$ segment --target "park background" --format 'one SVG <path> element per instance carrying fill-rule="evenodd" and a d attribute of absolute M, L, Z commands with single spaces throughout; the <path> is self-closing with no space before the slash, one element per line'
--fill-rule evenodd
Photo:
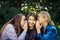
<path fill-rule="evenodd" d="M 52 20 L 53 20 L 58 31 L 58 36 L 60 39 L 60 0 L 0 0 L 0 31 L 2 27 L 7 21 L 8 23 L 8 19 L 9 20 L 15 15 L 19 13 L 22 13 L 26 15 L 29 13 L 27 12 L 33 12 L 37 14 L 42 10 L 48 11 L 50 13 Z"/>

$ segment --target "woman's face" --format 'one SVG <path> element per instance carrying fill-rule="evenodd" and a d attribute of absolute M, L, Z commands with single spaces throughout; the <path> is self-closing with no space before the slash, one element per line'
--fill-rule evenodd
<path fill-rule="evenodd" d="M 36 21 L 35 20 L 33 16 L 29 16 L 28 20 L 28 24 L 30 28 L 34 27 Z"/>
<path fill-rule="evenodd" d="M 26 18 L 25 16 L 22 16 L 21 22 L 21 26 L 24 26 Z"/>
<path fill-rule="evenodd" d="M 43 18 L 43 15 L 38 15 L 39 24 L 40 23 L 44 23 L 45 22 L 45 18 Z"/>

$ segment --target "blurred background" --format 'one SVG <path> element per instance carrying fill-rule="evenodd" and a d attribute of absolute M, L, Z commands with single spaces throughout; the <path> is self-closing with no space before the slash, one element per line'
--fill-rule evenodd
<path fill-rule="evenodd" d="M 9 20 L 15 15 L 19 13 L 22 13 L 26 15 L 29 13 L 27 12 L 33 12 L 37 14 L 42 10 L 48 11 L 50 13 L 52 20 L 53 20 L 58 31 L 58 36 L 60 39 L 60 0 L 0 0 L 0 31 L 2 27 L 7 21 L 8 23 L 8 19 Z"/>

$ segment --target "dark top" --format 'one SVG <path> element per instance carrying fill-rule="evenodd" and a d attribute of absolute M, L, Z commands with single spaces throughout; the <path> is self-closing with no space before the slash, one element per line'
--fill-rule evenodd
<path fill-rule="evenodd" d="M 37 38 L 35 36 L 37 32 L 36 33 L 36 29 L 28 29 L 27 34 L 25 40 L 37 40 Z"/>

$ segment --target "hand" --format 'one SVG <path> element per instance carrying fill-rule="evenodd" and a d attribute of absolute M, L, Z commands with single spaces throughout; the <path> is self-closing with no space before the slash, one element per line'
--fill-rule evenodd
<path fill-rule="evenodd" d="M 25 21 L 25 23 L 23 27 L 23 29 L 26 33 L 27 32 L 28 26 L 27 25 L 27 21 Z"/>
<path fill-rule="evenodd" d="M 41 26 L 38 20 L 37 19 L 36 24 L 37 33 L 40 33 L 40 29 L 42 25 Z"/>

